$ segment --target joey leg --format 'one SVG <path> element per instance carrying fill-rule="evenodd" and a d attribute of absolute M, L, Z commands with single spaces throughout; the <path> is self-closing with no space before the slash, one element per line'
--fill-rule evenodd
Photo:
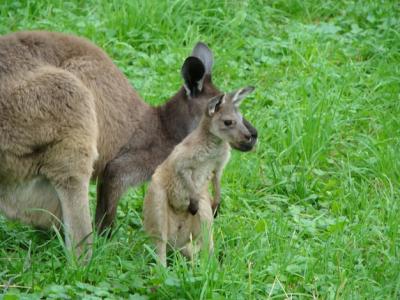
<path fill-rule="evenodd" d="M 213 210 L 210 204 L 210 199 L 208 195 L 204 195 L 200 202 L 199 217 L 199 224 L 195 231 L 200 235 L 197 241 L 197 247 L 200 248 L 208 246 L 209 253 L 212 253 L 214 248 L 213 235 Z"/>
<path fill-rule="evenodd" d="M 188 259 L 192 261 L 194 260 L 195 255 L 199 253 L 203 246 L 205 241 L 203 236 L 202 236 L 197 239 L 189 242 L 183 247 L 179 251 Z M 213 235 L 211 230 L 212 229 L 207 226 L 208 231 L 207 235 L 208 239 L 207 241 L 208 245 L 208 249 L 209 253 L 212 253 L 214 248 L 213 237 Z"/>
<path fill-rule="evenodd" d="M 198 251 L 199 250 L 197 244 L 193 244 L 194 242 L 192 241 L 188 243 L 184 246 L 184 247 L 180 249 L 180 251 L 184 257 L 185 256 L 188 259 L 192 261 L 193 261 L 194 257 L 194 256 Z"/>

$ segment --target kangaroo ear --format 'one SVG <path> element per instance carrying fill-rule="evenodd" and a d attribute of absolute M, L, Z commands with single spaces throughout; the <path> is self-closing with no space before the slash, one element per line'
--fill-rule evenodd
<path fill-rule="evenodd" d="M 189 56 L 185 61 L 182 67 L 181 72 L 182 76 L 184 80 L 184 86 L 186 90 L 187 94 L 189 98 L 194 97 L 201 92 L 203 88 L 203 84 L 205 73 L 205 67 L 202 61 L 198 58 L 193 56 Z"/>
<path fill-rule="evenodd" d="M 214 115 L 219 109 L 224 102 L 225 100 L 225 96 L 224 94 L 213 97 L 209 100 L 207 108 L 207 112 L 210 117 Z"/>
<path fill-rule="evenodd" d="M 253 92 L 255 88 L 253 86 L 249 86 L 238 90 L 239 91 L 234 92 L 233 95 L 232 101 L 235 106 L 238 107 L 246 96 Z"/>
<path fill-rule="evenodd" d="M 213 56 L 212 52 L 205 43 L 199 42 L 195 45 L 195 46 L 192 52 L 192 56 L 195 57 L 199 58 L 201 60 L 205 67 L 205 73 L 211 75 L 212 68 L 213 64 Z"/>

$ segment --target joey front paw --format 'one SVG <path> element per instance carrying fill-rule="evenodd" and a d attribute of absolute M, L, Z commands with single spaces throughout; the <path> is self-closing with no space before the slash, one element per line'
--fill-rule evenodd
<path fill-rule="evenodd" d="M 195 215 L 197 212 L 199 208 L 199 205 L 198 201 L 197 201 L 192 198 L 190 198 L 190 203 L 188 209 L 189 212 L 193 215 Z"/>

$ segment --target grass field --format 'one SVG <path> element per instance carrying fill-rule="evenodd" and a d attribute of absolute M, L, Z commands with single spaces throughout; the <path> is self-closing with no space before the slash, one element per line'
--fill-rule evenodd
<path fill-rule="evenodd" d="M 42 29 L 72 33 L 87 37 L 106 50 L 146 101 L 153 104 L 162 103 L 181 86 L 180 66 L 198 39 L 208 43 L 215 54 L 214 81 L 225 92 L 251 83 L 257 90 L 243 105 L 243 113 L 260 131 L 257 151 L 250 153 L 235 153 L 224 174 L 222 208 L 215 225 L 216 253 L 212 257 L 202 254 L 196 263 L 187 262 L 177 254 L 172 254 L 170 267 L 165 269 L 155 266 L 153 249 L 142 230 L 141 215 L 145 186 L 130 190 L 121 201 L 118 214 L 118 227 L 112 239 L 97 238 L 92 261 L 85 267 L 67 264 L 62 244 L 55 233 L 41 232 L 0 218 L 0 291 L 2 299 L 102 299 L 400 299 L 400 6 L 398 1 L 319 1 L 313 0 L 243 1 L 189 0 L 169 1 L 88 0 L 74 1 L 53 0 L 31 1 L 0 0 L 0 33 L 29 29 Z M 95 198 L 94 185 L 91 190 L 91 199 Z"/>

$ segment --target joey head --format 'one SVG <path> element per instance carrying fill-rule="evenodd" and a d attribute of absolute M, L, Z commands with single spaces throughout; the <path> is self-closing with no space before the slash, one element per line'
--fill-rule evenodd
<path fill-rule="evenodd" d="M 210 135 L 209 140 L 212 141 L 211 145 L 223 143 L 227 143 L 239 150 L 244 152 L 247 151 L 249 142 L 252 140 L 252 134 L 250 130 L 246 125 L 243 117 L 239 111 L 239 106 L 243 99 L 255 89 L 250 86 L 241 89 L 237 91 L 213 97 L 208 103 L 207 112 L 200 126 L 207 126 L 203 130 L 208 130 Z M 214 191 L 217 196 L 213 203 L 213 211 L 216 214 L 219 203 L 220 193 L 219 180 L 220 182 L 220 175 L 214 178 Z M 193 216 L 198 211 L 198 195 L 190 195 L 188 210 Z M 216 169 L 215 172 L 218 174 L 221 170 Z"/>

